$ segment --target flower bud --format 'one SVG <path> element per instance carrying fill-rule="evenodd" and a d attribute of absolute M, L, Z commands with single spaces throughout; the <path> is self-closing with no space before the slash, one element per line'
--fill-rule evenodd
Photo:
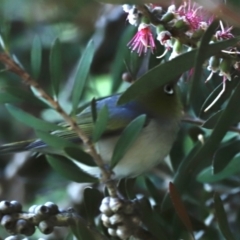
<path fill-rule="evenodd" d="M 198 40 L 202 37 L 205 32 L 205 30 L 201 28 L 196 30 L 195 30 L 191 36 L 191 39 L 196 41 L 197 40 Z"/>
<path fill-rule="evenodd" d="M 185 21 L 182 19 L 180 19 L 176 21 L 174 25 L 174 28 L 178 29 L 180 31 L 185 32 L 189 30 L 190 28 L 189 24 Z"/>
<path fill-rule="evenodd" d="M 222 61 L 220 63 L 219 67 L 220 71 L 219 75 L 221 76 L 225 76 L 228 80 L 231 80 L 231 74 L 230 74 L 232 67 L 232 60 L 230 59 L 222 59 Z"/>
<path fill-rule="evenodd" d="M 161 20 L 161 22 L 165 23 L 165 24 L 171 21 L 175 18 L 175 16 L 173 12 L 166 12 L 162 17 L 160 20 Z"/>
<path fill-rule="evenodd" d="M 174 58 L 182 53 L 183 46 L 181 42 L 177 39 L 176 39 L 173 46 L 173 50 L 169 58 L 169 60 L 173 59 Z"/>
<path fill-rule="evenodd" d="M 215 72 L 217 72 L 219 68 L 220 61 L 219 57 L 215 56 L 211 56 L 209 60 L 207 69 L 210 71 Z"/>
<path fill-rule="evenodd" d="M 157 6 L 153 8 L 152 10 L 153 16 L 154 14 L 157 18 L 159 15 L 159 18 L 162 14 L 163 10 L 161 6 Z"/>

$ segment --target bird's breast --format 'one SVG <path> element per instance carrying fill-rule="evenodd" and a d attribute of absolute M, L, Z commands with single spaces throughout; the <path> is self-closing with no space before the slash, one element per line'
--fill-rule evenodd
<path fill-rule="evenodd" d="M 115 174 L 116 178 L 131 177 L 137 176 L 146 171 L 150 169 L 164 159 L 169 152 L 176 136 L 178 126 L 174 126 L 168 122 L 165 124 L 159 124 L 159 122 L 155 120 L 151 120 L 148 125 L 144 127 L 142 131 L 137 139 L 130 148 L 113 170 Z M 118 141 L 119 137 L 111 137 L 102 140 L 99 142 L 97 147 L 100 154 L 104 160 L 108 163 L 110 163 L 113 151 L 117 141 Z"/>
<path fill-rule="evenodd" d="M 124 156 L 113 169 L 115 179 L 119 179 L 127 177 L 134 177 L 143 173 L 147 171 L 156 165 L 165 158 L 168 154 L 174 141 L 179 127 L 177 122 L 165 122 L 160 124 L 157 120 L 151 120 L 146 127 L 144 127 L 136 140 L 128 150 Z M 107 164 L 110 164 L 114 148 L 120 136 L 110 136 L 112 137 L 107 137 L 101 140 L 97 143 L 96 147 L 102 158 Z M 96 167 L 90 167 L 82 164 L 78 162 L 75 163 L 86 172 L 90 174 L 95 176 L 100 177 L 100 170 Z"/>

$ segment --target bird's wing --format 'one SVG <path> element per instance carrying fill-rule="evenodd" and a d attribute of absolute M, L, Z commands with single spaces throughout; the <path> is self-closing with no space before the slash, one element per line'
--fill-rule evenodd
<path fill-rule="evenodd" d="M 147 114 L 147 112 L 143 109 L 141 105 L 135 102 L 132 102 L 121 106 L 117 106 L 117 102 L 119 95 L 108 97 L 100 100 L 96 102 L 96 109 L 98 113 L 102 107 L 106 106 L 108 107 L 109 117 L 107 125 L 105 130 L 103 134 L 103 137 L 111 135 L 120 134 L 131 121 L 137 117 L 143 114 Z M 32 140 L 24 141 L 15 143 L 7 144 L 0 146 L 0 155 L 15 152 L 30 150 L 41 152 L 48 146 L 40 139 L 34 139 Z M 76 116 L 76 121 L 79 126 L 87 136 L 91 139 L 94 127 L 94 123 L 93 123 L 91 107 L 86 107 L 81 113 Z M 62 123 L 58 125 L 65 127 L 65 129 L 61 130 L 53 131 L 51 134 L 55 135 L 73 142 L 81 142 L 75 131 L 71 129 L 68 123 Z M 151 118 L 147 115 L 148 117 L 145 124 L 146 126 Z"/>
<path fill-rule="evenodd" d="M 141 106 L 136 103 L 127 104 L 122 106 L 117 106 L 117 101 L 120 95 L 116 95 L 106 98 L 102 99 L 96 103 L 96 109 L 98 113 L 102 107 L 107 106 L 109 114 L 108 122 L 105 130 L 103 134 L 103 138 L 105 136 L 117 134 L 121 133 L 130 122 L 134 119 L 142 114 L 147 114 L 141 107 Z M 91 107 L 88 107 L 81 112 L 81 113 L 76 116 L 76 121 L 79 126 L 87 136 L 91 138 L 93 132 L 94 126 Z M 70 128 L 69 124 L 65 123 L 59 124 L 67 129 L 65 130 L 59 130 L 52 133 L 60 137 L 73 141 L 78 138 L 77 134 L 72 130 Z"/>

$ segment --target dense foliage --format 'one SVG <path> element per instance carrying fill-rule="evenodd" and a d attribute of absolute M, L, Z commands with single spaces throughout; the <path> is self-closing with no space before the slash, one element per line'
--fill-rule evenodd
<path fill-rule="evenodd" d="M 38 137 L 56 149 L 65 151 L 68 156 L 92 165 L 96 164 L 89 155 L 81 150 L 74 144 L 49 134 L 50 130 L 58 131 L 63 126 L 55 125 L 64 119 L 29 82 L 22 80 L 26 72 L 73 118 L 91 101 L 93 116 L 95 99 L 117 93 L 124 92 L 120 99 L 121 103 L 127 102 L 148 91 L 178 78 L 184 110 L 184 114 L 180 131 L 167 160 L 146 174 L 133 179 L 124 179 L 119 182 L 118 188 L 127 203 L 136 203 L 140 220 L 147 237 L 141 239 L 218 239 L 238 239 L 240 235 L 239 224 L 240 219 L 239 188 L 240 157 L 239 126 L 240 113 L 239 108 L 240 95 L 239 54 L 238 50 L 239 30 L 238 1 L 228 1 L 224 6 L 208 1 L 197 1 L 199 5 L 188 1 L 185 5 L 177 0 L 174 11 L 163 1 L 132 1 L 125 13 L 120 4 L 126 4 L 125 1 L 93 1 L 67 0 L 59 2 L 54 0 L 42 1 L 21 0 L 21 4 L 14 0 L 1 0 L 0 16 L 1 54 L 5 54 L 18 64 L 23 71 L 14 74 L 1 57 L 0 90 L 0 143 L 4 144 Z M 103 197 L 109 195 L 101 182 L 78 169 L 66 158 L 53 155 L 40 155 L 24 152 L 0 156 L 1 182 L 0 200 L 16 200 L 22 203 L 24 210 L 33 205 L 40 205 L 50 201 L 56 203 L 60 209 L 74 208 L 81 219 L 72 215 L 75 223 L 67 224 L 71 228 L 58 228 L 38 231 L 29 239 L 74 239 L 73 233 L 77 239 L 118 239 L 111 236 L 101 221 L 99 208 Z M 133 135 L 142 128 L 144 119 L 138 118 L 129 128 L 113 158 L 112 167 L 117 164 L 128 143 L 134 140 Z M 108 110 L 103 108 L 95 119 L 93 142 L 98 140 L 107 124 Z M 0 211 L 3 215 L 14 210 L 6 210 L 6 202 L 0 202 Z M 4 228 L 0 228 L 0 240 L 9 235 Z M 169 20 L 162 20 L 168 12 L 175 16 Z M 36 211 L 41 215 L 45 208 L 38 207 Z M 62 211 L 64 217 L 70 213 Z M 6 228 L 6 223 L 2 220 L 1 224 Z M 41 232 L 52 234 L 44 236 Z M 137 15 L 131 16 L 130 10 Z M 188 22 L 181 21 L 184 17 Z M 159 6 L 163 7 L 159 13 Z M 53 214 L 62 212 L 57 210 Z"/>

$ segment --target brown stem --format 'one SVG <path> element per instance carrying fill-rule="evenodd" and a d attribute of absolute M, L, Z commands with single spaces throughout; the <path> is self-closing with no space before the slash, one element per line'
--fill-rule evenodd
<path fill-rule="evenodd" d="M 199 126 L 203 126 L 203 124 L 207 121 L 205 121 L 201 119 L 189 116 L 187 116 L 183 118 L 182 121 L 183 122 L 194 124 Z M 236 132 L 236 133 L 240 133 L 240 128 L 234 127 L 229 127 L 229 131 Z"/>
<path fill-rule="evenodd" d="M 115 182 L 111 179 L 111 175 L 112 175 L 111 171 L 105 168 L 105 165 L 101 157 L 97 152 L 92 141 L 90 140 L 78 125 L 75 120 L 70 117 L 63 109 L 60 105 L 58 101 L 55 100 L 45 92 L 37 82 L 24 70 L 6 53 L 0 53 L 0 60 L 6 67 L 10 71 L 14 73 L 20 77 L 25 84 L 30 86 L 36 89 L 42 98 L 44 98 L 52 108 L 54 108 L 63 118 L 77 134 L 83 142 L 86 147 L 88 152 L 93 158 L 95 162 L 101 170 L 102 176 L 101 181 L 105 183 L 109 191 L 110 197 L 117 197 L 117 190 Z"/>

